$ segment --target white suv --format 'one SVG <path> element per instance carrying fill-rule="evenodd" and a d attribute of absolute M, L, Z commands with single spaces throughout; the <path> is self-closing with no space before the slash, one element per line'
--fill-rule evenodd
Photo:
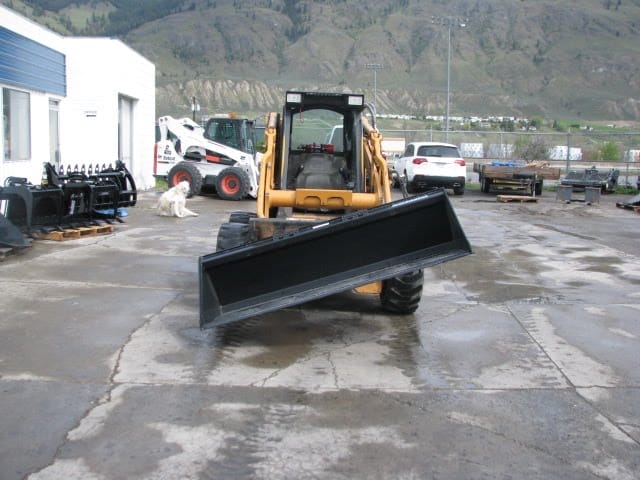
<path fill-rule="evenodd" d="M 452 188 L 455 195 L 464 195 L 466 172 L 466 162 L 460 155 L 458 148 L 453 144 L 434 142 L 413 142 L 408 144 L 402 157 L 396 161 L 395 168 L 398 174 L 406 177 L 408 191 L 413 192 L 417 190 L 432 187 Z"/>

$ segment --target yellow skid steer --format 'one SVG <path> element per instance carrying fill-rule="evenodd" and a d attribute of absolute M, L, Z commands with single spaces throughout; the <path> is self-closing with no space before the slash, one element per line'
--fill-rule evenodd
<path fill-rule="evenodd" d="M 200 307 L 200 326 L 207 327 L 221 325 L 352 289 L 361 293 L 379 295 L 384 310 L 400 314 L 412 314 L 419 305 L 423 283 L 422 269 L 470 254 L 471 248 L 444 190 L 436 189 L 418 196 L 392 201 L 389 172 L 381 150 L 382 138 L 375 126 L 375 110 L 365 103 L 363 95 L 291 91 L 287 93 L 282 114 L 269 113 L 265 133 L 265 151 L 261 162 L 256 212 L 233 212 L 228 221 L 219 227 L 216 252 L 199 259 Z M 335 125 L 343 125 L 341 138 L 330 135 Z M 367 119 L 367 111 L 371 114 L 372 122 Z"/>

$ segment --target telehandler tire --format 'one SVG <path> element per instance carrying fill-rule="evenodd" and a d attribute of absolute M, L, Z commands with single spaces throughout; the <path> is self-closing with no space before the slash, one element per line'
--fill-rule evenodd
<path fill-rule="evenodd" d="M 236 167 L 230 167 L 221 171 L 216 178 L 215 183 L 216 191 L 219 197 L 224 200 L 240 200 L 248 195 L 250 184 L 249 175 L 243 170 Z"/>
<path fill-rule="evenodd" d="M 250 229 L 248 224 L 238 223 L 224 223 L 220 225 L 217 238 L 216 251 L 224 250 L 245 244 L 250 241 Z"/>
<path fill-rule="evenodd" d="M 200 194 L 203 182 L 202 176 L 199 170 L 193 165 L 187 162 L 180 162 L 173 167 L 172 167 L 168 174 L 168 183 L 170 188 L 175 186 L 182 181 L 187 181 L 190 186 L 190 191 L 187 198 Z"/>
<path fill-rule="evenodd" d="M 402 314 L 410 314 L 416 311 L 420 302 L 423 287 L 424 275 L 422 270 L 417 270 L 400 276 L 391 278 L 384 281 L 380 295 L 381 303 L 384 310 L 391 313 Z"/>

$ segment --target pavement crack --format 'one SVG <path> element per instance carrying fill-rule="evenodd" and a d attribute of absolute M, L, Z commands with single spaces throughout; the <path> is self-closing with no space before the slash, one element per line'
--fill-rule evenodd
<path fill-rule="evenodd" d="M 523 331 L 529 338 L 540 350 L 553 366 L 557 369 L 560 374 L 565 380 L 570 387 L 575 391 L 576 387 L 569 377 L 563 369 L 553 358 L 550 354 L 535 336 L 531 332 L 524 323 L 508 304 L 502 304 L 517 323 Z"/>
<path fill-rule="evenodd" d="M 117 351 L 116 358 L 113 366 L 105 384 L 107 386 L 106 390 L 99 399 L 92 401 L 90 405 L 84 412 L 77 422 L 64 434 L 62 442 L 58 446 L 50 461 L 37 469 L 24 475 L 25 479 L 34 474 L 47 469 L 53 465 L 60 456 L 64 448 L 69 444 L 75 441 L 73 432 L 82 430 L 83 423 L 89 421 L 91 416 L 97 409 L 104 408 L 113 401 L 113 394 L 115 390 L 126 384 L 116 382 L 115 378 L 120 371 L 122 356 L 125 348 L 129 344 L 136 333 L 147 326 L 156 316 L 160 314 L 173 302 L 181 295 L 177 294 L 160 308 L 158 312 L 149 316 L 147 320 L 132 330 Z"/>
<path fill-rule="evenodd" d="M 327 352 L 326 356 L 327 360 L 331 367 L 332 375 L 333 375 L 334 387 L 338 390 L 340 389 L 340 385 L 338 372 L 335 364 L 333 361 L 331 352 Z"/>
<path fill-rule="evenodd" d="M 261 387 L 266 387 L 267 382 L 268 382 L 272 379 L 277 377 L 283 371 L 288 367 L 284 367 L 286 368 L 280 368 L 275 370 L 258 382 L 254 382 L 249 385 L 254 386 L 259 383 Z"/>
<path fill-rule="evenodd" d="M 475 299 L 471 297 L 467 291 L 463 288 L 460 285 L 455 274 L 448 273 L 444 264 L 441 264 L 438 269 L 441 276 L 445 279 L 451 282 L 456 290 L 467 302 L 472 302 L 474 305 L 480 303 Z"/>
<path fill-rule="evenodd" d="M 559 455 L 555 452 L 538 445 L 532 444 L 528 442 L 518 439 L 512 437 L 503 432 L 492 429 L 482 425 L 460 422 L 453 418 L 450 412 L 442 412 L 442 419 L 453 424 L 478 430 L 510 442 L 522 448 L 534 451 L 554 458 L 560 462 L 568 464 L 570 460 Z M 399 404 L 417 409 L 426 414 L 433 415 L 433 411 L 421 404 L 402 398 L 397 395 L 391 395 L 392 400 Z"/>
<path fill-rule="evenodd" d="M 603 410 L 599 408 L 595 403 L 591 401 L 582 394 L 581 394 L 579 389 L 576 389 L 576 394 L 579 398 L 582 401 L 594 411 L 605 419 L 615 431 L 628 441 L 636 445 L 640 446 L 640 442 L 621 427 L 628 426 L 635 428 L 639 427 L 640 425 L 631 423 L 617 422 L 608 414 Z"/>
<path fill-rule="evenodd" d="M 151 315 L 141 324 L 130 332 L 127 338 L 120 347 L 117 353 L 113 368 L 109 377 L 109 383 L 112 391 L 114 386 L 121 385 L 115 379 L 118 373 L 120 372 L 122 356 L 125 349 L 130 343 L 137 332 L 147 327 L 156 317 L 164 312 L 166 308 L 179 298 L 183 293 L 176 293 L 173 297 L 168 300 L 157 312 Z"/>
<path fill-rule="evenodd" d="M 619 434 L 628 439 L 633 443 L 640 446 L 640 442 L 630 435 L 604 411 L 600 410 L 597 406 L 582 395 L 580 393 L 579 389 L 585 387 L 579 387 L 574 384 L 569 377 L 557 362 L 552 357 L 543 346 L 527 328 L 515 312 L 507 304 L 505 306 L 511 315 L 529 337 L 540 349 L 548 359 L 560 373 L 575 394 L 592 409 L 606 419 Z M 607 388 L 593 384 L 592 387 Z"/>

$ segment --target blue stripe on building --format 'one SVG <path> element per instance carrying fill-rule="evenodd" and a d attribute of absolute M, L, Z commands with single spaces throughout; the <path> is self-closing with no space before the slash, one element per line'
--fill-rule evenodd
<path fill-rule="evenodd" d="M 66 96 L 66 60 L 65 55 L 59 52 L 0 26 L 0 82 L 21 88 L 63 96 Z"/>

